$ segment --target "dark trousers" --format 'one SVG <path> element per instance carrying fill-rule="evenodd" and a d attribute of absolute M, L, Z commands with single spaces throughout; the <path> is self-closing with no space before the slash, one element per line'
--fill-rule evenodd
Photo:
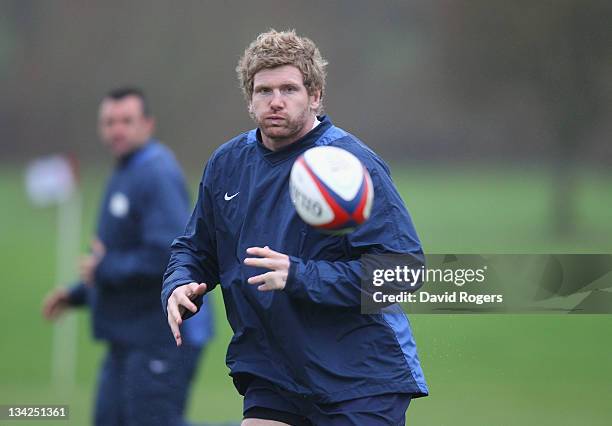
<path fill-rule="evenodd" d="M 191 382 L 196 372 L 200 349 L 184 345 L 178 348 L 173 346 L 146 348 L 133 348 L 117 345 L 111 345 L 102 364 L 98 380 L 98 390 L 95 409 L 95 426 L 127 426 L 148 425 L 178 426 L 183 424 L 183 414 Z"/>

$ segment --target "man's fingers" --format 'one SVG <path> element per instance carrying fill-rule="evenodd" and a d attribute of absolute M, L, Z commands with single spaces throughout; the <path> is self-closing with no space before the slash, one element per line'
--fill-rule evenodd
<path fill-rule="evenodd" d="M 256 258 L 248 257 L 244 259 L 244 264 L 248 266 L 277 270 L 288 268 L 289 263 L 289 257 L 285 254 L 277 252 L 267 247 L 251 247 L 246 250 L 247 254 L 261 257 Z"/>
<path fill-rule="evenodd" d="M 275 272 L 273 271 L 269 271 L 271 272 L 266 272 L 266 273 L 251 277 L 248 279 L 248 283 L 253 285 L 256 284 L 265 283 L 267 279 L 268 280 L 271 280 L 273 277 Z"/>
<path fill-rule="evenodd" d="M 182 337 L 180 331 L 180 327 L 183 321 L 182 317 L 185 311 L 188 310 L 194 313 L 197 312 L 197 307 L 192 301 L 192 300 L 205 293 L 207 288 L 206 284 L 193 282 L 176 288 L 173 292 L 168 300 L 167 308 L 168 316 L 168 323 L 170 327 L 177 346 L 182 345 Z"/>
<path fill-rule="evenodd" d="M 197 307 L 191 300 L 188 296 L 184 294 L 179 296 L 178 302 L 180 305 L 193 313 L 197 313 Z"/>
<path fill-rule="evenodd" d="M 275 281 L 271 281 L 257 287 L 258 291 L 265 291 L 280 290 L 283 288 L 279 283 Z"/>
<path fill-rule="evenodd" d="M 244 265 L 260 268 L 272 269 L 276 269 L 279 265 L 276 259 L 266 258 L 244 258 Z"/>
<path fill-rule="evenodd" d="M 198 287 L 196 291 L 197 294 L 200 295 L 204 294 L 207 290 L 207 284 L 203 283 L 199 283 L 201 284 L 198 284 Z"/>
<path fill-rule="evenodd" d="M 56 305 L 52 307 L 51 308 L 46 317 L 49 320 L 55 320 L 61 313 L 63 309 L 60 306 Z"/>
<path fill-rule="evenodd" d="M 46 304 L 45 303 L 44 311 L 46 315 L 50 316 L 54 313 L 53 312 L 57 310 L 57 305 L 59 304 L 58 299 L 57 297 L 53 297 L 52 299 L 48 300 Z"/>
<path fill-rule="evenodd" d="M 56 305 L 50 307 L 44 314 L 45 319 L 52 321 L 56 319 L 63 313 L 66 308 L 66 307 L 60 304 L 56 304 Z"/>
<path fill-rule="evenodd" d="M 48 295 L 44 300 L 42 305 L 42 309 L 43 315 L 46 315 L 51 310 L 54 298 L 54 296 L 52 295 Z"/>
<path fill-rule="evenodd" d="M 49 320 L 53 320 L 57 318 L 68 307 L 68 297 L 66 292 L 57 290 L 59 291 L 54 292 L 47 296 L 44 301 L 42 307 L 42 314 L 45 319 Z"/>
<path fill-rule="evenodd" d="M 168 312 L 171 316 L 175 323 L 179 326 L 182 324 L 182 320 L 178 305 L 175 300 L 174 302 L 168 304 Z"/>
<path fill-rule="evenodd" d="M 276 271 L 272 271 L 248 278 L 248 284 L 254 285 L 261 284 L 256 288 L 260 291 L 280 290 L 284 289 L 285 285 L 282 279 L 282 275 Z"/>
<path fill-rule="evenodd" d="M 257 258 L 249 257 L 244 259 L 244 264 L 253 267 L 270 269 L 271 271 L 258 275 L 249 278 L 247 282 L 253 285 L 262 284 L 257 287 L 259 291 L 284 290 L 290 263 L 288 255 L 271 250 L 268 246 L 264 247 L 251 247 L 246 250 L 247 254 L 261 257 Z"/>
<path fill-rule="evenodd" d="M 178 294 L 184 294 L 192 300 L 205 293 L 208 286 L 204 283 L 196 283 L 194 282 L 177 288 L 175 291 Z"/>
<path fill-rule="evenodd" d="M 53 319 L 54 315 L 53 316 L 54 307 L 52 303 L 51 302 L 47 302 L 43 307 L 43 317 L 48 320 L 49 320 Z"/>
<path fill-rule="evenodd" d="M 207 289 L 207 285 L 204 283 L 200 283 L 200 284 L 195 285 L 192 291 L 192 296 L 189 297 L 193 300 L 193 298 L 197 297 L 205 293 Z"/>
<path fill-rule="evenodd" d="M 263 257 L 267 254 L 267 250 L 270 250 L 265 248 L 259 247 L 249 247 L 251 248 L 247 248 L 246 253 L 250 255 L 260 256 Z"/>
<path fill-rule="evenodd" d="M 177 346 L 180 346 L 182 343 L 182 338 L 180 332 L 179 327 L 175 320 L 169 318 L 168 322 L 170 326 L 171 330 Z M 170 318 L 170 313 L 169 316 Z"/>
<path fill-rule="evenodd" d="M 180 330 L 180 321 L 181 321 L 178 309 L 175 303 L 170 303 L 169 301 L 168 308 L 168 323 L 171 329 L 172 334 L 178 347 L 182 344 L 182 340 Z"/>
<path fill-rule="evenodd" d="M 258 256 L 262 257 L 277 258 L 284 256 L 283 254 L 275 251 L 271 249 L 267 246 L 263 247 L 251 247 L 246 250 L 247 254 L 252 255 Z"/>

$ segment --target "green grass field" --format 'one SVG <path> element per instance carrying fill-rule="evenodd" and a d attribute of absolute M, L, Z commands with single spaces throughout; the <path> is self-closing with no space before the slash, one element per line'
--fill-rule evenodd
<path fill-rule="evenodd" d="M 607 425 L 612 423 L 610 400 L 612 396 L 612 315 L 543 315 L 413 315 L 411 320 L 432 396 L 414 401 L 408 412 L 408 425 Z M 535 168 L 421 167 L 392 167 L 396 182 L 411 212 L 426 251 L 432 253 L 612 253 L 611 192 L 612 176 L 596 172 L 582 173 L 576 183 L 576 232 L 563 238 L 553 236 L 551 221 L 551 176 Z M 71 388 L 51 384 L 51 357 L 52 327 L 42 320 L 39 313 L 41 300 L 55 283 L 55 210 L 32 208 L 25 197 L 21 170 L 3 166 L 0 170 L 0 267 L 3 290 L 0 299 L 0 404 L 70 404 L 71 421 L 48 423 L 82 425 L 89 424 L 97 368 L 103 353 L 103 345 L 90 339 L 87 313 L 78 312 L 77 384 Z M 190 402 L 189 419 L 200 422 L 217 422 L 237 420 L 241 417 L 241 401 L 229 379 L 224 362 L 225 349 L 230 336 L 220 296 L 217 292 L 217 338 L 209 347 L 203 360 Z M 84 201 L 83 248 L 91 234 L 102 185 L 102 171 L 85 173 L 83 184 Z M 26 425 L 24 421 L 2 424 Z"/>

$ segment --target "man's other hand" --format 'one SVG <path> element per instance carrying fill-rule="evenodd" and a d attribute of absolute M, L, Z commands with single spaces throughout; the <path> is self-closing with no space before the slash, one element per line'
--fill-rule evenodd
<path fill-rule="evenodd" d="M 182 339 L 180 331 L 180 326 L 183 321 L 183 315 L 187 309 L 188 310 L 193 313 L 197 313 L 197 307 L 192 301 L 206 292 L 207 284 L 194 282 L 177 287 L 172 293 L 168 300 L 167 307 L 168 314 L 167 319 L 177 346 L 182 345 Z"/>
<path fill-rule="evenodd" d="M 52 292 L 47 296 L 43 302 L 42 310 L 42 314 L 45 319 L 52 321 L 58 318 L 70 307 L 68 290 L 61 288 L 63 289 L 57 289 Z"/>
<path fill-rule="evenodd" d="M 290 264 L 289 257 L 285 254 L 277 252 L 266 246 L 264 247 L 251 247 L 246 250 L 247 254 L 251 255 L 260 256 L 257 258 L 245 258 L 244 265 L 260 268 L 270 269 L 271 271 L 263 274 L 251 277 L 247 280 L 250 285 L 258 285 L 257 289 L 261 291 L 280 290 L 284 290 L 288 276 Z"/>

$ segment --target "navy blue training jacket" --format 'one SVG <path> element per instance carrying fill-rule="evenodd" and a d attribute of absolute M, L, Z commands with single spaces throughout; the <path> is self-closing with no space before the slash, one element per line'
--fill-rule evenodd
<path fill-rule="evenodd" d="M 168 148 L 153 140 L 119 162 L 110 178 L 100 207 L 97 230 L 97 235 L 106 248 L 106 253 L 95 272 L 95 286 L 90 289 L 82 283 L 73 286 L 69 292 L 71 304 L 76 305 L 90 304 L 92 311 L 92 321 L 95 338 L 130 346 L 175 345 L 163 311 L 159 307 L 159 295 L 164 271 L 170 256 L 170 244 L 176 236 L 182 234 L 189 215 L 190 203 L 184 177 L 174 156 Z M 186 330 L 186 342 L 195 346 L 202 346 L 212 335 L 212 314 L 206 308 Z"/>
<path fill-rule="evenodd" d="M 423 396 L 428 393 L 408 320 L 403 313 L 366 315 L 360 313 L 360 256 L 364 253 L 421 253 L 422 249 L 408 213 L 390 177 L 387 165 L 373 152 L 353 136 L 334 126 L 328 118 L 322 117 L 322 123 L 298 141 L 279 151 L 270 151 L 262 144 L 258 129 L 247 132 L 222 145 L 208 161 L 200 184 L 198 200 L 184 235 L 174 241 L 162 293 L 162 304 L 165 310 L 169 296 L 176 287 L 195 281 L 208 283 L 210 292 L 220 282 L 228 319 L 234 334 L 228 349 L 226 361 L 238 391 L 243 394 L 252 374 L 269 380 L 281 388 L 317 402 L 327 403 L 380 394 L 400 392 Z M 371 174 L 375 193 L 372 213 L 368 221 L 347 236 L 333 236 L 317 232 L 300 219 L 291 203 L 288 186 L 290 171 L 294 160 L 307 149 L 319 145 L 333 145 L 350 151 L 362 161 Z M 290 256 L 291 264 L 285 290 L 261 292 L 246 280 L 266 270 L 244 266 L 247 247 L 266 246 Z"/>

